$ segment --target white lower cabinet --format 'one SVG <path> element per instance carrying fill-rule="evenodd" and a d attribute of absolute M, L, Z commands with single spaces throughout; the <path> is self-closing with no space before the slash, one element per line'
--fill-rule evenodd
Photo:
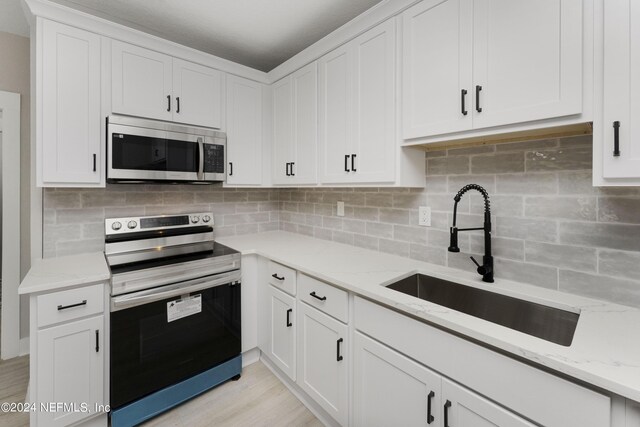
<path fill-rule="evenodd" d="M 269 308 L 268 313 L 269 330 L 268 351 L 270 360 L 293 380 L 295 381 L 296 377 L 296 338 L 295 299 L 270 285 L 267 290 Z"/>
<path fill-rule="evenodd" d="M 70 406 L 62 408 L 56 407 L 49 411 L 38 411 L 38 426 L 66 426 L 87 418 L 96 412 L 96 406 L 104 403 L 103 379 L 104 371 L 104 315 L 99 315 L 91 318 L 80 320 L 37 331 L 37 356 L 34 360 L 37 364 L 37 385 L 36 404 L 63 403 Z"/>
<path fill-rule="evenodd" d="M 347 344 L 348 330 L 347 326 L 303 302 L 298 302 L 298 362 L 297 383 L 306 392 L 338 422 L 342 425 L 348 425 L 348 356 Z"/>
<path fill-rule="evenodd" d="M 441 426 L 441 377 L 432 371 L 389 348 L 355 331 L 354 335 L 353 392 L 353 426 L 423 426 L 432 425 Z"/>

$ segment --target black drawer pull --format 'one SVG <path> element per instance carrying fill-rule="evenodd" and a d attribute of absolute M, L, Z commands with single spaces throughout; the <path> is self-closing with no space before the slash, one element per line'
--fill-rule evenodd
<path fill-rule="evenodd" d="M 281 281 L 285 280 L 285 279 L 284 275 L 283 277 L 278 276 L 277 273 L 273 273 L 275 274 L 271 274 L 273 275 L 271 276 L 277 280 Z"/>
<path fill-rule="evenodd" d="M 176 97 L 176 102 L 177 104 L 176 109 L 176 113 L 180 113 L 180 97 Z"/>
<path fill-rule="evenodd" d="M 169 95 L 167 95 L 167 111 L 170 112 L 171 110 L 171 96 Z"/>
<path fill-rule="evenodd" d="M 82 302 L 65 306 L 59 305 L 58 304 L 57 310 L 63 310 L 72 308 L 82 306 L 87 304 L 87 300 L 83 300 Z"/>
<path fill-rule="evenodd" d="M 326 296 L 321 297 L 317 295 L 315 291 L 314 291 L 310 293 L 310 297 L 311 296 L 321 301 L 325 301 L 327 299 Z"/>
<path fill-rule="evenodd" d="M 434 416 L 432 414 L 432 399 L 435 395 L 434 391 L 430 391 L 427 397 L 427 406 L 428 404 L 427 411 L 427 424 L 431 424 L 434 420 Z"/>
<path fill-rule="evenodd" d="M 229 162 L 229 176 L 232 176 L 233 174 L 233 163 L 231 162 Z"/>
<path fill-rule="evenodd" d="M 293 161 L 291 164 L 290 162 L 291 168 L 291 176 L 295 176 L 294 167 L 295 163 Z"/>
<path fill-rule="evenodd" d="M 356 172 L 355 163 L 356 154 L 352 154 L 351 157 L 351 170 L 354 172 Z"/>
<path fill-rule="evenodd" d="M 350 171 L 348 167 L 348 162 L 350 155 L 345 155 L 344 166 L 345 173 Z"/>
<path fill-rule="evenodd" d="M 96 342 L 95 351 L 98 352 L 99 352 L 99 330 L 96 330 L 95 332 Z"/>
<path fill-rule="evenodd" d="M 93 172 L 96 172 L 97 168 L 97 156 L 94 152 L 93 157 Z"/>
<path fill-rule="evenodd" d="M 292 313 L 292 309 L 288 309 L 286 313 L 286 326 L 291 328 L 292 324 L 290 321 L 290 314 Z"/>
<path fill-rule="evenodd" d="M 619 137 L 620 122 L 619 121 L 615 121 L 613 122 L 614 134 L 614 147 L 613 156 L 617 157 L 620 156 Z"/>
<path fill-rule="evenodd" d="M 341 343 L 343 342 L 343 338 L 341 338 L 337 340 L 337 361 L 341 361 L 343 360 L 343 356 L 341 354 Z"/>
<path fill-rule="evenodd" d="M 286 163 L 286 176 L 291 176 L 291 175 L 289 171 L 289 169 L 290 163 Z"/>
<path fill-rule="evenodd" d="M 482 112 L 482 108 L 480 106 L 480 93 L 482 90 L 482 86 L 478 85 L 476 85 L 476 110 L 478 113 Z"/>
<path fill-rule="evenodd" d="M 465 117 L 468 113 L 465 103 L 466 99 L 467 91 L 466 89 L 462 89 L 461 92 L 461 112 Z"/>
<path fill-rule="evenodd" d="M 444 427 L 450 427 L 449 424 L 449 419 L 448 410 L 451 406 L 452 404 L 448 399 L 444 405 Z"/>

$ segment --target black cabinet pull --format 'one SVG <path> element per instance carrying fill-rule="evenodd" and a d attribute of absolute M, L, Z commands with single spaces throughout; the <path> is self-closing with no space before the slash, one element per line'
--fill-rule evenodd
<path fill-rule="evenodd" d="M 291 171 L 291 176 L 295 176 L 294 169 L 294 167 L 295 163 L 293 162 L 290 163 L 291 167 L 290 166 L 291 170 L 290 168 Z"/>
<path fill-rule="evenodd" d="M 58 304 L 57 310 L 63 310 L 72 308 L 82 306 L 87 304 L 87 300 L 83 300 L 82 302 L 65 306 L 59 305 Z"/>
<path fill-rule="evenodd" d="M 447 400 L 444 405 L 444 427 L 449 427 L 448 409 L 451 407 L 452 403 L 448 400 Z"/>
<path fill-rule="evenodd" d="M 321 301 L 325 301 L 327 299 L 326 296 L 321 297 L 317 295 L 315 291 L 314 291 L 310 293 L 310 297 L 311 296 Z"/>
<path fill-rule="evenodd" d="M 350 156 L 351 155 L 345 155 L 344 166 L 344 168 L 345 172 L 349 172 L 350 171 L 348 167 L 348 160 Z"/>
<path fill-rule="evenodd" d="M 466 89 L 462 89 L 461 92 L 461 111 L 462 115 L 466 116 L 468 113 L 465 103 L 466 99 L 467 92 L 468 93 Z"/>
<path fill-rule="evenodd" d="M 180 113 L 180 97 L 176 97 L 176 102 L 177 104 L 176 109 L 176 113 Z"/>
<path fill-rule="evenodd" d="M 276 279 L 281 281 L 285 280 L 285 279 L 284 275 L 283 277 L 280 277 L 276 274 L 278 273 L 274 273 L 273 275 L 272 273 L 272 277 Z"/>
<path fill-rule="evenodd" d="M 355 163 L 356 154 L 352 154 L 351 157 L 351 170 L 354 172 L 356 172 Z"/>
<path fill-rule="evenodd" d="M 339 338 L 337 341 L 337 361 L 341 361 L 343 360 L 343 356 L 341 354 L 341 343 L 343 342 L 343 338 Z"/>
<path fill-rule="evenodd" d="M 620 156 L 619 137 L 619 133 L 620 123 L 619 121 L 615 121 L 613 122 L 614 134 L 614 147 L 613 156 L 617 157 Z"/>
<path fill-rule="evenodd" d="M 430 391 L 427 397 L 427 424 L 431 424 L 434 420 L 434 416 L 432 414 L 432 399 L 435 395 L 434 391 Z"/>
<path fill-rule="evenodd" d="M 286 326 L 291 328 L 292 324 L 290 321 L 290 314 L 292 313 L 292 309 L 288 309 L 286 313 Z"/>
<path fill-rule="evenodd" d="M 94 152 L 93 157 L 93 172 L 96 172 L 97 168 L 97 156 Z"/>
<path fill-rule="evenodd" d="M 289 171 L 289 167 L 290 163 L 286 163 L 286 176 L 291 176 Z"/>
<path fill-rule="evenodd" d="M 167 95 L 167 111 L 170 112 L 171 110 L 171 96 L 169 95 Z"/>
<path fill-rule="evenodd" d="M 478 85 L 476 85 L 476 110 L 478 113 L 482 112 L 482 108 L 480 106 L 480 93 L 482 90 L 482 86 Z"/>
<path fill-rule="evenodd" d="M 99 330 L 95 330 L 95 334 L 96 340 L 95 345 L 95 351 L 98 352 L 99 352 Z"/>
<path fill-rule="evenodd" d="M 229 162 L 229 176 L 232 176 L 233 174 L 233 163 L 231 162 Z"/>

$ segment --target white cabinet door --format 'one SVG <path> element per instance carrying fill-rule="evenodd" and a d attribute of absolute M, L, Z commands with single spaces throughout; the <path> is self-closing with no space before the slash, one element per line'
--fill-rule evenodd
<path fill-rule="evenodd" d="M 638 119 L 640 112 L 640 54 L 640 4 L 632 0 L 607 0 L 604 4 L 604 94 L 603 149 L 603 173 L 605 178 L 640 178 L 640 123 Z M 619 154 L 615 155 L 616 126 L 618 134 Z"/>
<path fill-rule="evenodd" d="M 403 106 L 402 110 L 404 139 L 469 130 L 472 126 L 472 37 L 473 5 L 472 0 L 424 0 L 402 14 L 403 33 L 402 76 Z"/>
<path fill-rule="evenodd" d="M 583 0 L 475 0 L 473 4 L 474 12 L 473 76 L 474 86 L 472 95 L 474 99 L 473 120 L 474 129 L 582 113 L 582 12 Z"/>
<path fill-rule="evenodd" d="M 58 184 L 76 184 L 80 186 L 89 186 L 101 183 L 101 177 L 104 176 L 103 157 L 101 150 L 100 85 L 100 39 L 98 35 L 44 19 L 42 39 L 42 96 L 39 107 L 42 126 L 39 133 L 39 161 L 38 186 L 54 186 Z"/>
<path fill-rule="evenodd" d="M 300 386 L 341 425 L 348 425 L 348 373 L 347 369 L 349 356 L 347 344 L 348 329 L 346 325 L 332 318 L 303 302 L 298 302 L 298 366 L 297 381 Z"/>
<path fill-rule="evenodd" d="M 290 163 L 293 162 L 293 93 L 291 76 L 288 76 L 273 84 L 273 160 L 272 164 L 273 184 L 285 184 L 290 183 Z"/>
<path fill-rule="evenodd" d="M 172 96 L 172 57 L 114 40 L 112 44 L 112 109 L 114 113 L 171 121 L 175 107 L 175 101 Z"/>
<path fill-rule="evenodd" d="M 445 421 L 443 426 L 468 427 L 533 427 L 534 425 L 507 410 L 464 388 L 448 380 L 443 379 L 442 384 L 443 420 Z"/>
<path fill-rule="evenodd" d="M 353 149 L 350 160 L 351 172 L 354 182 L 369 183 L 394 181 L 395 157 L 398 141 L 396 135 L 396 96 L 396 52 L 395 19 L 390 19 L 351 41 L 354 54 L 353 81 L 354 99 L 353 108 Z"/>
<path fill-rule="evenodd" d="M 350 174 L 350 156 L 353 152 L 352 137 L 353 126 L 351 117 L 353 92 L 352 87 L 352 68 L 353 64 L 350 43 L 338 48 L 324 56 L 318 61 L 319 73 L 319 142 L 318 146 L 319 160 L 319 179 L 321 183 L 341 183 L 350 182 L 352 174 Z"/>
<path fill-rule="evenodd" d="M 295 299 L 270 285 L 269 284 L 267 293 L 269 302 L 270 342 L 268 346 L 270 350 L 268 355 L 271 361 L 294 381 L 296 378 L 296 329 L 295 306 Z"/>
<path fill-rule="evenodd" d="M 422 426 L 443 426 L 441 399 L 441 377 L 423 366 L 409 359 L 386 346 L 355 331 L 354 336 L 354 347 L 353 422 L 355 427 Z"/>
<path fill-rule="evenodd" d="M 226 81 L 227 95 L 226 99 L 227 137 L 227 184 L 236 185 L 260 185 L 262 181 L 262 84 L 236 76 L 228 75 Z"/>
<path fill-rule="evenodd" d="M 172 109 L 173 113 L 173 121 L 195 125 L 221 129 L 222 91 L 222 73 L 217 70 L 174 58 L 173 63 L 173 96 L 175 100 L 175 105 Z"/>
<path fill-rule="evenodd" d="M 317 182 L 317 70 L 317 63 L 313 62 L 292 74 L 293 108 L 293 143 L 294 159 L 290 169 L 292 182 L 296 184 L 313 184 Z"/>
<path fill-rule="evenodd" d="M 80 408 L 83 403 L 87 404 L 89 412 L 57 411 L 37 413 L 38 425 L 49 426 L 66 426 L 83 419 L 95 413 L 95 404 L 104 404 L 103 380 L 104 364 L 104 335 L 103 330 L 104 316 L 99 316 L 73 322 L 37 331 L 38 349 L 36 360 L 31 361 L 37 364 L 37 374 L 36 383 L 31 385 L 36 388 L 36 403 L 60 402 L 75 404 Z"/>

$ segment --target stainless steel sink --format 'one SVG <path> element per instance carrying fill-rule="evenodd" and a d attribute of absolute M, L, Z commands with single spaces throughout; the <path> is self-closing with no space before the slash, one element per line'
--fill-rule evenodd
<path fill-rule="evenodd" d="M 479 318 L 564 346 L 570 346 L 572 341 L 579 317 L 578 313 L 568 311 L 535 303 L 500 294 L 421 274 L 416 274 L 389 285 L 388 288 Z"/>

